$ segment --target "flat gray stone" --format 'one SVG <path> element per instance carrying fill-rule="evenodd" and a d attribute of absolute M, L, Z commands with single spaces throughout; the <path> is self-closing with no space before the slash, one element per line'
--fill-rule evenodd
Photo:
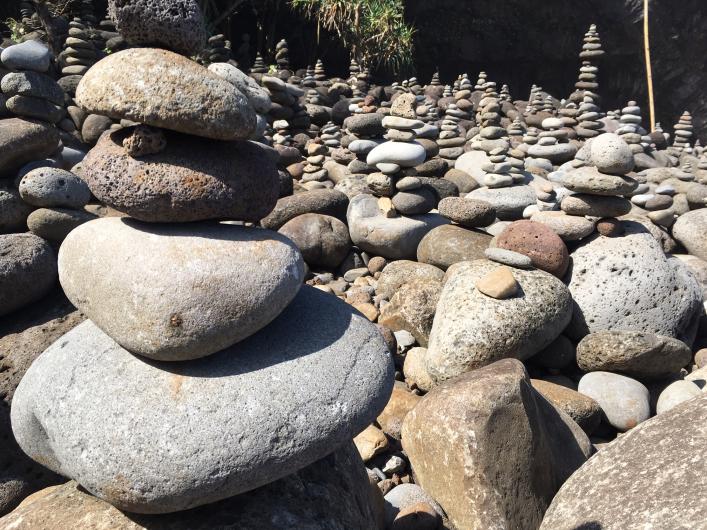
<path fill-rule="evenodd" d="M 47 75 L 31 71 L 25 71 L 23 72 L 13 72 L 4 76 L 0 84 L 0 88 L 5 96 L 9 98 L 16 95 L 29 96 L 45 99 L 56 105 L 64 105 L 64 92 L 54 79 Z"/>
<path fill-rule="evenodd" d="M 501 248 L 492 247 L 485 249 L 484 254 L 486 258 L 492 261 L 513 267 L 525 269 L 529 269 L 532 268 L 532 259 L 526 255 L 513 251 Z"/>
<path fill-rule="evenodd" d="M 534 190 L 531 186 L 523 185 L 492 189 L 486 187 L 475 189 L 468 193 L 466 197 L 474 199 L 479 199 L 489 203 L 495 208 L 498 219 L 503 220 L 517 220 L 522 219 L 523 212 L 527 206 L 536 203 L 536 196 Z"/>
<path fill-rule="evenodd" d="M 10 46 L 4 49 L 0 55 L 0 60 L 5 67 L 11 70 L 30 70 L 40 72 L 46 72 L 49 68 L 51 61 L 51 52 L 45 45 L 35 40 L 28 40 L 22 43 Z"/>
<path fill-rule="evenodd" d="M 133 353 L 164 361 L 188 360 L 210 355 L 250 336 L 271 322 L 295 298 L 304 277 L 304 267 L 300 253 L 290 240 L 271 231 L 220 224 L 144 224 L 128 218 L 107 217 L 86 223 L 72 231 L 62 244 L 59 254 L 59 277 L 67 297 L 116 342 Z"/>
<path fill-rule="evenodd" d="M 204 359 L 176 364 L 146 361 L 125 351 L 89 321 L 73 329 L 41 355 L 30 368 L 15 393 L 12 410 L 13 431 L 20 446 L 32 458 L 77 481 L 91 493 L 123 510 L 140 513 L 162 513 L 183 510 L 224 499 L 267 484 L 302 469 L 346 444 L 376 418 L 387 402 L 393 386 L 393 364 L 386 345 L 376 326 L 339 299 L 306 285 L 279 318 L 259 333 L 233 347 Z"/>

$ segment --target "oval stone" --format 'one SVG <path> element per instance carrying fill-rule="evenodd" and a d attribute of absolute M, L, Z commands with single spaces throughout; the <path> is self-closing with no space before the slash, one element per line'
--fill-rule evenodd
<path fill-rule="evenodd" d="M 87 204 L 91 197 L 91 193 L 85 182 L 79 177 L 71 172 L 56 168 L 36 168 L 26 174 L 22 179 L 19 186 L 20 195 L 25 202 L 38 207 L 57 207 L 80 208 Z"/>
<path fill-rule="evenodd" d="M 272 231 L 212 223 L 148 225 L 126 218 L 95 219 L 80 226 L 67 236 L 59 251 L 59 276 L 66 295 L 91 320 L 121 345 L 132 352 L 155 359 L 172 361 L 192 359 L 207 356 L 248 337 L 272 321 L 293 299 L 300 287 L 304 276 L 302 256 L 290 240 Z"/>
<path fill-rule="evenodd" d="M 166 513 L 211 503 L 267 484 L 307 466 L 346 444 L 378 416 L 391 394 L 394 376 L 392 359 L 378 328 L 344 302 L 306 285 L 279 318 L 259 333 L 209 358 L 177 364 L 146 361 L 120 347 L 89 320 L 78 326 L 47 349 L 31 366 L 15 392 L 11 414 L 14 435 L 22 449 L 32 458 L 77 481 L 91 493 L 125 511 L 143 513 Z"/>
<path fill-rule="evenodd" d="M 75 100 L 87 112 L 108 116 L 115 119 L 126 119 L 136 122 L 213 139 L 228 140 L 249 138 L 256 128 L 256 115 L 246 98 L 234 85 L 190 59 L 169 51 L 151 48 L 134 48 L 110 54 L 90 68 L 77 87 Z"/>
<path fill-rule="evenodd" d="M 368 153 L 366 161 L 368 165 L 373 166 L 379 163 L 393 163 L 403 167 L 413 167 L 424 162 L 426 157 L 426 153 L 424 147 L 420 144 L 416 142 L 400 142 L 388 141 L 377 146 Z"/>

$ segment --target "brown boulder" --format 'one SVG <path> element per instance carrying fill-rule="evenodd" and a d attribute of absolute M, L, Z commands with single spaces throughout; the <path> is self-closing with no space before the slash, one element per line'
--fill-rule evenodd
<path fill-rule="evenodd" d="M 536 379 L 531 379 L 532 386 L 546 399 L 553 405 L 564 412 L 574 420 L 587 434 L 591 434 L 598 426 L 601 420 L 602 414 L 601 408 L 595 400 L 571 389 L 548 381 Z"/>
<path fill-rule="evenodd" d="M 497 236 L 496 245 L 501 248 L 521 253 L 530 257 L 534 266 L 561 278 L 566 271 L 569 263 L 569 257 L 567 247 L 560 237 L 548 227 L 540 223 L 526 220 L 512 222 Z"/>
<path fill-rule="evenodd" d="M 454 225 L 443 225 L 430 230 L 419 243 L 417 250 L 417 258 L 419 262 L 430 264 L 445 270 L 455 263 L 459 262 L 485 258 L 484 250 L 488 247 L 492 237 L 484 232 L 464 228 Z"/>
<path fill-rule="evenodd" d="M 421 398 L 417 395 L 409 391 L 403 383 L 399 382 L 395 382 L 391 396 L 383 411 L 378 416 L 377 421 L 384 432 L 393 438 L 400 439 L 400 434 L 403 422 L 408 413 L 417 405 Z"/>

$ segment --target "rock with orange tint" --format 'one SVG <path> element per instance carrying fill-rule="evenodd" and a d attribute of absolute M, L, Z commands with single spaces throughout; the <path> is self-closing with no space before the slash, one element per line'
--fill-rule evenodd
<path fill-rule="evenodd" d="M 497 236 L 496 246 L 523 254 L 530 257 L 534 266 L 561 278 L 567 269 L 569 261 L 569 257 L 567 247 L 560 237 L 552 230 L 543 224 L 537 222 L 522 220 L 510 224 L 502 233 Z"/>

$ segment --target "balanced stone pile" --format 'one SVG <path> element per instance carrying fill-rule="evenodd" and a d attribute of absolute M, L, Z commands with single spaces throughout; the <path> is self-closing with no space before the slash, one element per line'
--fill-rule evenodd
<path fill-rule="evenodd" d="M 244 493 L 290 475 L 346 446 L 385 407 L 394 377 L 388 350 L 377 328 L 343 302 L 309 287 L 301 288 L 304 272 L 301 254 L 289 239 L 266 229 L 236 226 L 261 220 L 274 208 L 279 189 L 275 150 L 249 141 L 257 122 L 252 104 L 233 84 L 184 57 L 164 49 L 136 47 L 107 57 L 90 69 L 78 86 L 76 101 L 85 110 L 139 123 L 104 136 L 83 162 L 83 177 L 98 200 L 130 216 L 95 219 L 72 231 L 61 246 L 58 265 L 61 284 L 68 297 L 89 318 L 47 349 L 26 373 L 14 396 L 11 415 L 15 438 L 28 455 L 58 473 L 76 480 L 85 490 L 124 511 L 155 514 L 184 510 Z M 375 523 L 365 504 L 358 514 L 350 514 L 341 527 L 370 528 Z M 22 196 L 39 196 L 42 186 L 31 173 L 23 179 Z M 168 43 L 183 26 L 162 25 L 162 44 Z M 241 514 L 235 511 L 225 523 L 237 527 Z M 352 491 L 361 487 L 359 474 L 347 485 Z M 323 327 L 311 334 L 312 318 Z"/>
<path fill-rule="evenodd" d="M 79 22 L 73 21 L 69 24 L 69 32 L 62 51 L 58 57 L 59 64 L 63 76 L 82 75 L 100 59 L 99 50 L 91 39 L 87 28 Z"/>
<path fill-rule="evenodd" d="M 465 113 L 459 110 L 456 104 L 450 102 L 445 110 L 445 114 L 440 126 L 440 133 L 437 142 L 439 148 L 439 156 L 451 163 L 462 155 L 464 151 L 463 147 L 466 143 L 466 139 L 459 125 L 460 120 L 464 117 Z"/>
<path fill-rule="evenodd" d="M 592 138 L 601 134 L 604 126 L 600 120 L 601 116 L 600 108 L 596 105 L 594 97 L 586 92 L 579 106 L 577 120 L 579 122 L 575 130 L 578 137 L 585 139 Z"/>
<path fill-rule="evenodd" d="M 678 122 L 674 127 L 674 137 L 673 148 L 679 151 L 684 151 L 690 147 L 690 141 L 693 135 L 693 131 L 692 118 L 689 112 L 685 111 L 681 116 Z"/>
<path fill-rule="evenodd" d="M 597 101 L 599 100 L 598 89 L 598 68 L 597 63 L 605 53 L 602 48 L 596 25 L 592 24 L 585 35 L 581 51 L 580 50 L 579 57 L 582 62 L 579 75 L 578 80 L 575 84 L 576 92 L 569 98 L 576 102 L 582 101 L 583 96 L 587 94 Z"/>
<path fill-rule="evenodd" d="M 643 152 L 644 148 L 641 144 L 642 138 L 647 132 L 641 126 L 641 109 L 637 105 L 635 101 L 629 101 L 627 106 L 621 109 L 621 115 L 619 119 L 621 126 L 616 130 L 616 134 L 620 135 L 630 147 L 634 155 Z"/>

